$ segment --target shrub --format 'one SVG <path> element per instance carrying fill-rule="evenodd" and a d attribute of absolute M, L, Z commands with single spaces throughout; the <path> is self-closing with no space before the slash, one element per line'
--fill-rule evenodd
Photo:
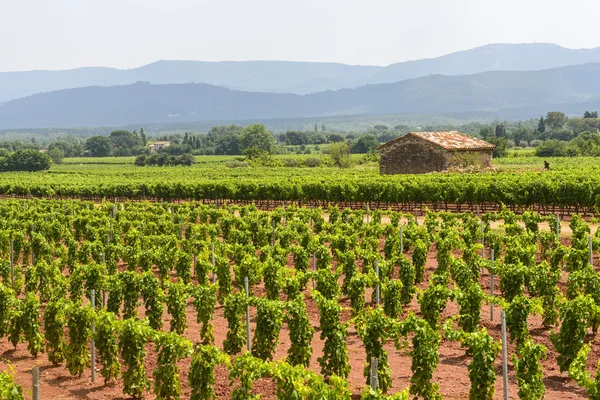
<path fill-rule="evenodd" d="M 288 158 L 284 159 L 283 160 L 283 164 L 285 167 L 289 167 L 293 168 L 298 167 L 299 163 L 296 159 Z"/>
<path fill-rule="evenodd" d="M 137 166 L 190 166 L 195 163 L 195 161 L 192 155 L 188 153 L 180 155 L 152 154 L 148 156 L 143 154 L 137 157 L 134 163 Z"/>
<path fill-rule="evenodd" d="M 543 142 L 540 140 L 533 140 L 530 142 L 530 146 L 536 148 L 540 146 Z"/>
<path fill-rule="evenodd" d="M 321 159 L 317 157 L 309 157 L 304 160 L 304 165 L 311 168 L 315 167 L 319 167 L 321 164 Z"/>
<path fill-rule="evenodd" d="M 226 164 L 227 167 L 232 168 L 239 168 L 248 167 L 249 165 L 249 163 L 245 161 L 234 160 Z"/>
<path fill-rule="evenodd" d="M 562 157 L 567 156 L 567 144 L 563 142 L 556 140 L 549 140 L 540 145 L 536 148 L 535 155 L 539 157 Z"/>
<path fill-rule="evenodd" d="M 37 171 L 49 169 L 52 161 L 50 157 L 45 153 L 41 153 L 36 150 L 28 149 L 26 150 L 18 150 L 12 153 L 0 160 L 0 170 L 5 171 Z"/>
<path fill-rule="evenodd" d="M 349 168 L 351 165 L 350 154 L 350 149 L 347 143 L 343 142 L 333 142 L 328 147 L 328 152 L 330 155 L 332 163 L 336 166 L 340 168 Z"/>

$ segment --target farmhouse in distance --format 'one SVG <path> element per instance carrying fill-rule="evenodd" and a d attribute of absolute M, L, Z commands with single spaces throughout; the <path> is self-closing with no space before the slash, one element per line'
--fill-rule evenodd
<path fill-rule="evenodd" d="M 491 167 L 492 154 L 495 146 L 487 142 L 456 131 L 448 132 L 412 132 L 377 147 L 380 154 L 380 175 L 393 174 L 417 174 L 448 170 L 455 168 L 475 167 L 483 169 Z"/>

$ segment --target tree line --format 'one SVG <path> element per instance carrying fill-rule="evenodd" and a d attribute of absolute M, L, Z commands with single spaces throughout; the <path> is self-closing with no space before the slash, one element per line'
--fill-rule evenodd
<path fill-rule="evenodd" d="M 374 153 L 377 146 L 413 130 L 418 131 L 440 131 L 457 130 L 488 141 L 496 145 L 495 157 L 503 157 L 511 147 L 542 147 L 539 155 L 594 155 L 595 151 L 588 149 L 595 144 L 582 144 L 580 137 L 587 143 L 589 134 L 596 134 L 600 128 L 600 121 L 597 111 L 585 111 L 582 118 L 569 118 L 564 112 L 552 111 L 537 119 L 522 121 L 495 121 L 491 123 L 472 122 L 459 125 L 398 125 L 391 127 L 381 124 L 376 125 L 364 132 L 343 132 L 331 131 L 324 125 L 315 125 L 313 130 L 288 130 L 284 132 L 271 132 L 263 124 L 255 124 L 244 127 L 238 125 L 214 126 L 206 133 L 176 133 L 149 138 L 143 128 L 138 131 L 116 130 L 107 135 L 96 135 L 87 138 L 68 136 L 46 143 L 38 143 L 36 139 L 13 141 L 0 141 L 0 157 L 18 150 L 32 149 L 37 150 L 45 149 L 54 163 L 60 163 L 63 157 L 74 157 L 91 156 L 95 157 L 152 155 L 148 145 L 156 141 L 169 141 L 170 145 L 156 152 L 168 156 L 180 156 L 184 154 L 201 155 L 249 155 L 254 158 L 259 155 L 255 149 L 260 149 L 268 154 L 311 153 L 323 153 L 331 143 L 346 143 L 351 153 L 360 154 Z M 569 143 L 577 138 L 576 143 Z"/>

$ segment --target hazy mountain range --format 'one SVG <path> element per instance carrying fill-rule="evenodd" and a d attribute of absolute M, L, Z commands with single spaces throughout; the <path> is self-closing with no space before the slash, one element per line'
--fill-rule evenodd
<path fill-rule="evenodd" d="M 596 63 L 538 71 L 512 72 L 500 71 L 461 76 L 432 75 L 388 84 L 365 85 L 355 89 L 345 89 L 305 95 L 238 91 L 206 84 L 177 84 L 153 85 L 146 83 L 118 86 L 69 89 L 34 95 L 0 105 L 0 128 L 92 126 L 117 126 L 133 124 L 211 120 L 228 120 L 311 117 L 316 116 L 380 114 L 461 114 L 490 113 L 506 119 L 527 118 L 552 110 L 581 113 L 586 109 L 600 109 L 600 63 Z"/>
<path fill-rule="evenodd" d="M 189 121 L 311 117 L 315 116 L 418 113 L 433 114 L 466 114 L 489 113 L 500 118 L 529 118 L 545 112 L 550 108 L 579 113 L 600 103 L 600 48 L 573 50 L 549 44 L 502 44 L 485 46 L 432 59 L 398 63 L 383 67 L 320 63 L 265 61 L 233 62 L 163 61 L 128 70 L 105 68 L 84 68 L 62 71 L 0 72 L 0 115 L 0 128 L 119 125 Z"/>

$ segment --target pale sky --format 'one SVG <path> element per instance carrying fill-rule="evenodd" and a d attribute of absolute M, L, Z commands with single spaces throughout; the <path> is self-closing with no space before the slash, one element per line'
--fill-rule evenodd
<path fill-rule="evenodd" d="M 572 48 L 600 47 L 600 0 L 294 0 L 0 0 L 0 71 L 43 69 L 66 69 L 84 66 L 103 66 L 130 68 L 165 59 L 217 61 L 224 60 L 265 60 L 326 61 L 368 65 L 386 65 L 395 62 L 434 57 L 491 43 L 518 43 L 549 42 Z"/>

